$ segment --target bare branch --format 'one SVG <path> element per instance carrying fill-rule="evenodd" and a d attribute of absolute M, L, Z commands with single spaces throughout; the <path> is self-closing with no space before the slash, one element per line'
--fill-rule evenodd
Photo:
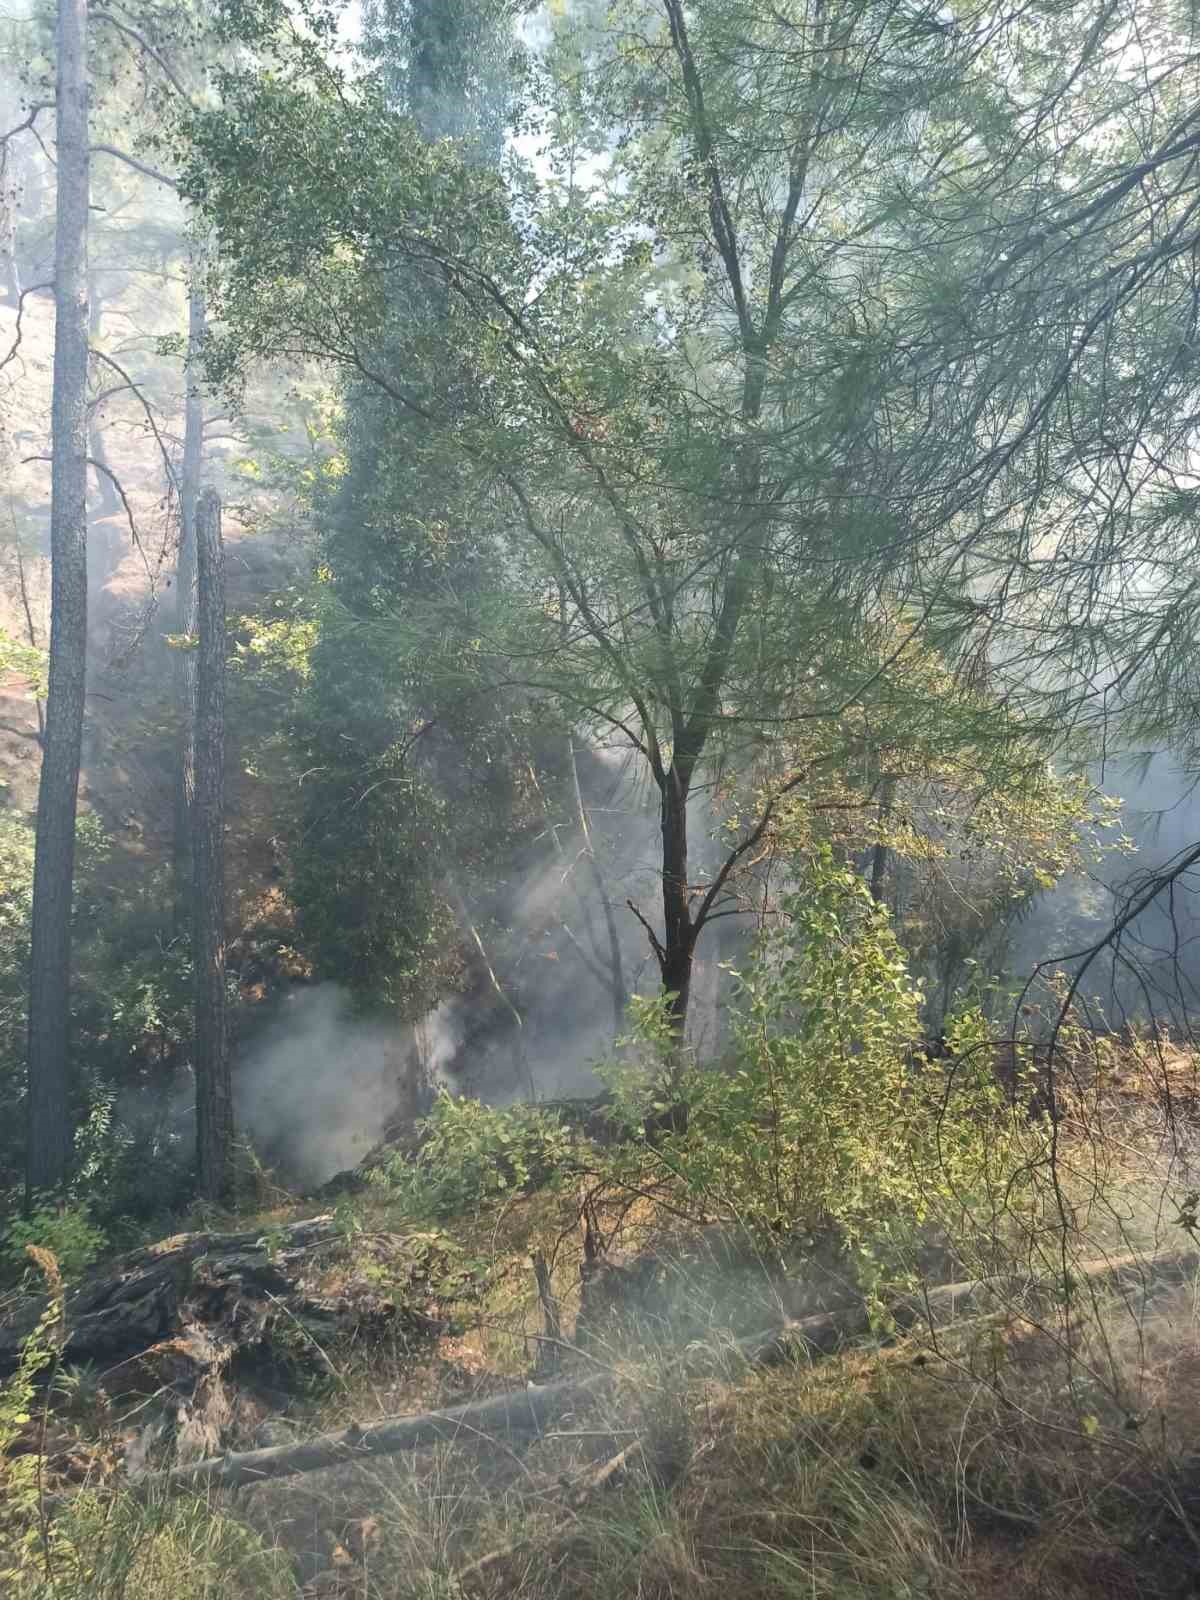
<path fill-rule="evenodd" d="M 21 132 L 30 131 L 36 134 L 35 122 L 41 111 L 54 108 L 56 103 L 52 101 L 33 102 L 26 118 L 6 133 L 0 136 L 0 146 L 4 146 Z"/>
<path fill-rule="evenodd" d="M 626 904 L 643 927 L 647 933 L 654 953 L 661 966 L 665 961 L 665 951 L 663 946 L 651 924 L 631 899 L 627 899 Z"/>
<path fill-rule="evenodd" d="M 121 500 L 129 526 L 132 542 L 141 555 L 149 578 L 153 587 L 155 582 L 130 503 L 120 480 L 106 465 L 89 455 L 85 459 L 89 465 L 102 474 L 113 484 Z M 22 458 L 22 465 L 34 462 L 50 462 L 52 457 L 43 453 Z"/>
<path fill-rule="evenodd" d="M 191 96 L 169 64 L 155 46 L 141 33 L 129 24 L 115 17 L 111 13 L 93 10 L 90 14 L 93 19 L 110 23 L 119 32 L 139 46 L 160 68 L 173 88 L 188 105 L 195 106 Z"/>
<path fill-rule="evenodd" d="M 15 357 L 22 340 L 22 319 L 25 301 L 26 297 L 40 291 L 54 288 L 53 282 L 44 282 L 29 286 L 21 291 L 18 299 L 14 342 L 0 363 L 0 371 Z"/>
<path fill-rule="evenodd" d="M 138 399 L 157 443 L 163 460 L 169 483 L 177 488 L 177 475 L 172 458 L 148 400 L 137 383 L 115 359 L 104 352 L 92 348 L 90 352 L 93 358 L 103 362 L 114 370 L 134 393 Z"/>
<path fill-rule="evenodd" d="M 91 146 L 91 154 L 106 154 L 122 162 L 142 174 L 178 192 L 178 185 L 176 181 L 158 169 L 134 157 L 112 145 L 101 144 Z"/>

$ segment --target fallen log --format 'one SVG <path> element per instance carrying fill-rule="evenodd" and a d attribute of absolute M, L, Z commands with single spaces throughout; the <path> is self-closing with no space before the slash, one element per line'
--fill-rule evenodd
<path fill-rule="evenodd" d="M 1034 1277 L 1026 1273 L 952 1282 L 899 1298 L 888 1309 L 887 1321 L 899 1336 L 924 1326 L 935 1332 L 967 1318 L 1019 1310 L 1022 1301 L 1044 1305 L 1049 1297 L 1062 1297 L 1062 1278 Z M 731 1343 L 732 1353 L 752 1365 L 767 1365 L 798 1356 L 810 1357 L 830 1354 L 850 1340 L 869 1333 L 872 1319 L 869 1307 L 862 1302 L 782 1323 L 777 1327 Z M 1200 1269 L 1200 1249 L 1161 1258 L 1136 1254 L 1096 1258 L 1069 1268 L 1075 1290 L 1090 1284 L 1123 1299 L 1136 1314 L 1151 1295 L 1165 1288 L 1181 1286 Z M 707 1348 L 697 1354 L 701 1360 L 720 1355 L 720 1350 Z"/>
<path fill-rule="evenodd" d="M 610 1380 L 608 1372 L 513 1391 L 462 1406 L 317 1436 L 305 1442 L 213 1458 L 139 1479 L 138 1491 L 237 1487 L 244 1484 L 311 1471 L 366 1458 L 414 1450 L 434 1442 L 542 1431 L 546 1422 Z M 870 1319 L 865 1303 L 793 1321 L 734 1343 L 729 1347 L 698 1346 L 685 1354 L 693 1371 L 718 1362 L 731 1351 L 750 1365 L 767 1365 L 798 1356 L 826 1355 L 868 1331 Z M 949 1283 L 898 1301 L 891 1310 L 897 1331 L 911 1330 L 922 1322 L 935 1328 L 950 1326 L 960 1317 L 1003 1307 L 1023 1295 L 1044 1294 L 1051 1281 L 1008 1275 L 984 1280 Z M 1097 1259 L 1074 1268 L 1076 1281 L 1103 1281 L 1110 1292 L 1147 1297 L 1159 1288 L 1183 1283 L 1200 1265 L 1200 1250 L 1165 1258 L 1126 1257 Z"/>
<path fill-rule="evenodd" d="M 190 1342 L 204 1367 L 268 1341 L 274 1328 L 287 1324 L 293 1344 L 309 1339 L 314 1352 L 327 1341 L 366 1325 L 407 1316 L 417 1328 L 424 1320 L 413 1304 L 402 1304 L 364 1281 L 352 1279 L 334 1295 L 320 1292 L 315 1251 L 344 1238 L 340 1223 L 329 1213 L 283 1227 L 222 1234 L 203 1232 L 179 1235 L 130 1254 L 89 1275 L 65 1297 L 61 1360 L 111 1366 L 169 1343 L 177 1356 Z M 35 1328 L 48 1303 L 46 1295 L 24 1296 L 0 1318 L 0 1371 L 16 1367 L 23 1341 Z M 409 1272 L 418 1283 L 428 1267 L 428 1242 L 381 1235 L 374 1243 L 391 1267 L 394 1282 Z"/>
<path fill-rule="evenodd" d="M 138 1498 L 148 1498 L 157 1493 L 227 1489 L 414 1450 L 439 1442 L 458 1442 L 543 1432 L 545 1425 L 588 1397 L 610 1379 L 605 1373 L 511 1391 L 480 1401 L 413 1416 L 389 1419 L 363 1427 L 355 1423 L 337 1432 L 318 1435 L 299 1443 L 229 1454 L 142 1477 L 132 1487 Z"/>

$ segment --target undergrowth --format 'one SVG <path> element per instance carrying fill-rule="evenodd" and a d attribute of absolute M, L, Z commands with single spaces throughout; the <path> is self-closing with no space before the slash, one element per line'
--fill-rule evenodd
<path fill-rule="evenodd" d="M 699 1072 L 681 1054 L 662 1006 L 644 1004 L 621 1059 L 607 1068 L 610 1140 L 591 1139 L 548 1107 L 492 1109 L 448 1097 L 434 1106 L 419 1154 L 385 1162 L 362 1195 L 339 1202 L 340 1240 L 319 1269 L 329 1294 L 359 1283 L 400 1297 L 414 1280 L 443 1320 L 433 1348 L 386 1337 L 320 1352 L 324 1376 L 289 1399 L 286 1438 L 467 1400 L 559 1371 L 593 1374 L 598 1383 L 536 1441 L 464 1436 L 402 1458 L 357 1462 L 207 1500 L 155 1497 L 119 1471 L 121 1421 L 112 1408 L 67 1472 L 54 1445 L 68 1390 L 82 1419 L 105 1376 L 59 1374 L 63 1272 L 34 1235 L 59 1243 L 78 1272 L 94 1242 L 70 1213 L 48 1212 L 7 1243 L 28 1246 L 50 1289 L 46 1311 L 0 1394 L 0 1573 L 13 1600 L 206 1600 L 209 1595 L 410 1600 L 504 1594 L 523 1600 L 671 1600 L 728 1594 L 819 1600 L 1085 1600 L 1184 1600 L 1200 1567 L 1200 1326 L 1196 1297 L 1196 1187 L 1179 1093 L 1187 1063 L 1157 1040 L 1102 1040 L 1066 1026 L 1060 1046 L 1073 1069 L 1050 1118 L 1018 1071 L 1003 1091 L 994 1070 L 996 1043 L 979 1012 L 949 1021 L 952 1067 L 913 1058 L 908 1047 L 920 998 L 887 924 L 856 878 L 824 856 L 809 864 L 805 893 L 744 975 L 731 1048 L 719 1071 Z M 865 1304 L 853 1348 L 761 1371 L 743 1340 L 800 1317 L 828 1319 Z M 958 1278 L 989 1287 L 925 1326 L 914 1287 Z M 267 1238 L 289 1218 L 280 1210 L 255 1219 Z"/>

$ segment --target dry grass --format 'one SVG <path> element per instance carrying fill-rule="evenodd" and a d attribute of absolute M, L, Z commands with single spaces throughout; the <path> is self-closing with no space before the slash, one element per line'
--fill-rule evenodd
<path fill-rule="evenodd" d="M 989 1326 L 939 1352 L 917 1343 L 714 1381 L 688 1380 L 665 1353 L 626 1364 L 613 1386 L 529 1448 L 475 1439 L 390 1462 L 338 1468 L 206 1503 L 138 1510 L 129 1502 L 88 1503 L 59 1523 L 53 1591 L 34 1574 L 13 1596 L 157 1600 L 228 1595 L 353 1595 L 365 1600 L 401 1600 L 479 1594 L 538 1600 L 671 1600 L 738 1593 L 743 1599 L 900 1600 L 925 1595 L 1010 1600 L 1083 1600 L 1083 1596 L 1183 1600 L 1200 1572 L 1200 1475 L 1187 1456 L 1200 1431 L 1200 1328 L 1190 1294 L 1177 1291 L 1136 1330 L 1117 1313 L 1096 1345 L 1139 1412 L 1126 1414 L 1070 1380 L 1059 1341 L 1050 1334 Z M 590 1489 L 594 1468 L 636 1442 L 618 1474 Z M 1078 1346 L 1079 1370 L 1098 1359 L 1097 1351 Z M 448 1397 L 426 1389 L 422 1404 Z"/>
<path fill-rule="evenodd" d="M 671 1600 L 738 1593 L 747 1600 L 796 1595 L 818 1600 L 900 1600 L 929 1595 L 954 1600 L 1083 1600 L 1083 1596 L 1183 1600 L 1200 1568 L 1200 1476 L 1187 1461 L 1200 1430 L 1200 1321 L 1191 1287 L 1161 1297 L 1136 1317 L 1118 1300 L 1068 1330 L 1055 1324 L 985 1323 L 933 1345 L 919 1341 L 766 1372 L 731 1370 L 723 1381 L 691 1379 L 667 1346 L 604 1352 L 616 1369 L 613 1384 L 530 1448 L 474 1438 L 395 1461 L 344 1467 L 262 1487 L 193 1512 L 193 1527 L 242 1528 L 243 1554 L 230 1565 L 227 1593 L 241 1593 L 239 1571 L 273 1551 L 279 1593 L 378 1600 L 507 1595 L 527 1600 Z M 318 1397 L 298 1426 L 454 1401 L 497 1380 L 481 1364 L 477 1342 L 450 1340 L 419 1370 L 401 1359 L 343 1366 L 337 1388 Z M 136 1592 L 141 1600 L 209 1592 L 169 1585 L 170 1567 L 188 1542 L 173 1528 L 145 1539 Z M 621 1454 L 622 1469 L 593 1486 L 596 1467 Z M 191 1583 L 211 1569 L 211 1554 L 188 1571 Z M 71 1600 L 93 1591 L 59 1587 Z M 224 1530 L 214 1549 L 232 1548 Z"/>
<path fill-rule="evenodd" d="M 130 1499 L 83 1500 L 56 1525 L 52 1584 L 34 1561 L 13 1600 L 206 1600 L 219 1594 L 275 1600 L 466 1600 L 467 1596 L 578 1600 L 909 1600 L 1179 1600 L 1200 1594 L 1200 1304 L 1193 1283 L 1135 1296 L 1100 1287 L 1065 1302 L 1044 1291 L 1014 1291 L 1005 1310 L 939 1335 L 763 1372 L 735 1360 L 730 1334 L 805 1311 L 812 1286 L 788 1279 L 789 1262 L 742 1250 L 725 1235 L 682 1229 L 648 1204 L 607 1201 L 598 1219 L 618 1249 L 659 1254 L 659 1296 L 651 1314 L 627 1318 L 590 1357 L 612 1380 L 533 1445 L 469 1437 L 401 1459 L 342 1467 L 200 1503 L 138 1508 Z M 581 1241 L 574 1196 L 548 1192 L 519 1197 L 453 1224 L 456 1259 L 478 1272 L 478 1293 L 462 1293 L 462 1327 L 421 1353 L 400 1342 L 332 1352 L 324 1383 L 294 1400 L 276 1438 L 462 1401 L 508 1385 L 531 1368 L 541 1321 L 529 1255 L 546 1256 L 568 1329 L 578 1304 Z M 1060 1172 L 1075 1222 L 1069 1259 L 1185 1246 L 1175 1211 L 1191 1176 L 1152 1108 L 1117 1120 L 1109 1103 L 1075 1108 Z M 416 1225 L 382 1190 L 357 1203 L 359 1233 L 327 1265 L 333 1276 L 372 1270 L 372 1235 Z M 695 1338 L 728 1351 L 720 1379 L 699 1378 L 682 1353 Z"/>

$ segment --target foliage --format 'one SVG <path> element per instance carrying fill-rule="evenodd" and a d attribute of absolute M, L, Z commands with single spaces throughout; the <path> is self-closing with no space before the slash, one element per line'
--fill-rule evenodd
<path fill-rule="evenodd" d="M 221 237 L 223 334 L 210 350 L 215 372 L 228 375 L 262 354 L 303 351 L 338 364 L 352 393 L 349 470 L 334 492 L 352 517 L 327 529 L 353 609 L 390 632 L 405 658 L 477 702 L 501 679 L 595 744 L 612 737 L 637 755 L 672 822 L 663 832 L 663 933 L 651 945 L 682 1015 L 695 942 L 719 892 L 692 904 L 684 811 L 694 784 L 774 751 L 776 776 L 765 804 L 798 781 L 784 731 L 868 699 L 877 675 L 864 667 L 859 626 L 877 621 L 856 600 L 839 605 L 824 577 L 831 547 L 862 553 L 895 537 L 893 519 L 851 488 L 862 436 L 860 388 L 876 350 L 851 336 L 864 250 L 921 150 L 929 103 L 950 95 L 960 41 L 850 0 L 828 24 L 747 7 L 630 6 L 630 27 L 611 34 L 557 28 L 540 78 L 549 172 L 481 164 L 470 141 L 421 142 L 390 78 L 372 62 L 357 73 L 307 47 L 275 50 L 223 80 L 223 113 L 197 119 L 188 188 Z M 873 47 L 877 27 L 903 47 L 886 87 L 865 81 L 829 116 L 841 50 Z M 375 575 L 411 558 L 429 568 L 405 586 Z M 759 816 L 731 850 L 730 866 L 750 849 Z M 604 148 L 610 157 L 577 180 L 584 155 Z M 808 196 L 804 174 L 819 168 L 827 179 Z M 751 98 L 738 89 L 743 70 L 759 85 Z M 292 173 L 299 149 L 307 152 L 303 184 Z M 410 287 L 399 319 L 395 285 Z"/>
<path fill-rule="evenodd" d="M 422 1142 L 418 1158 L 412 1162 L 398 1154 L 381 1169 L 381 1181 L 407 1194 L 420 1209 L 438 1217 L 476 1211 L 482 1204 L 516 1194 L 532 1185 L 550 1182 L 569 1169 L 575 1138 L 557 1113 L 523 1103 L 503 1108 L 488 1107 L 476 1100 L 442 1093 L 421 1126 Z"/>
<path fill-rule="evenodd" d="M 884 1254 L 979 1184 L 1007 1181 L 1006 1124 L 991 1062 L 990 1033 L 977 1013 L 949 1024 L 959 1059 L 951 1089 L 940 1068 L 915 1054 L 922 996 L 887 916 L 857 872 L 837 863 L 828 845 L 796 864 L 796 887 L 783 899 L 778 923 L 764 936 L 749 967 L 738 976 L 732 1047 L 721 1070 L 688 1070 L 673 1087 L 687 1109 L 687 1129 L 664 1134 L 655 1161 L 670 1176 L 670 1192 L 691 1211 L 724 1217 L 769 1239 L 786 1232 L 820 1243 L 832 1235 L 851 1247 Z M 617 1111 L 630 1133 L 664 1110 L 661 1068 L 673 1048 L 669 1020 L 660 1002 L 649 1002 L 635 1012 L 643 1060 L 602 1072 L 614 1093 Z"/>
<path fill-rule="evenodd" d="M 31 693 L 43 697 L 46 691 L 47 655 L 45 651 L 15 638 L 0 628 L 0 677 L 7 678 L 13 676 L 25 680 L 25 685 Z"/>
<path fill-rule="evenodd" d="M 103 1250 L 107 1241 L 104 1231 L 96 1226 L 85 1206 L 46 1202 L 34 1207 L 27 1216 L 16 1218 L 9 1223 L 0 1237 L 0 1261 L 10 1274 L 27 1266 L 31 1253 L 36 1262 L 47 1252 L 54 1258 L 63 1278 L 68 1280 L 79 1276 Z"/>
<path fill-rule="evenodd" d="M 12 1446 L 31 1422 L 37 1391 L 37 1379 L 56 1359 L 63 1312 L 63 1284 L 54 1254 L 34 1244 L 28 1247 L 28 1257 L 44 1277 L 49 1293 L 47 1304 L 34 1330 L 24 1339 L 16 1372 L 0 1386 L 0 1583 L 15 1584 L 37 1560 L 39 1540 L 36 1518 L 40 1497 L 40 1462 L 36 1453 L 13 1454 Z"/>
<path fill-rule="evenodd" d="M 170 1211 L 185 1197 L 191 1156 L 168 1116 L 169 1078 L 190 1030 L 191 968 L 187 942 L 175 934 L 169 883 L 162 869 L 131 870 L 126 860 L 114 859 L 113 843 L 94 814 L 83 814 L 78 823 L 75 968 L 72 997 L 75 1061 L 76 1176 L 73 1203 L 105 1219 Z M 0 1112 L 0 1191 L 19 1180 L 23 1132 L 27 965 L 32 901 L 33 829 L 12 813 L 0 813 Z"/>

